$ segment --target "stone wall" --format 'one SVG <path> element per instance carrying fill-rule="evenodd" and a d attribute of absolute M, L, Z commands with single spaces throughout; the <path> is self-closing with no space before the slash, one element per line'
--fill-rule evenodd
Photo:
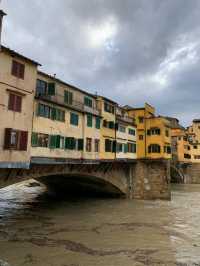
<path fill-rule="evenodd" d="M 133 198 L 140 199 L 164 199 L 168 200 L 171 198 L 170 181 L 170 162 L 167 160 L 138 160 L 138 161 L 135 167 L 133 182 Z"/>
<path fill-rule="evenodd" d="M 187 167 L 184 167 L 183 170 L 185 177 L 185 183 L 190 184 L 200 184 L 200 163 L 191 163 L 193 164 L 188 164 Z"/>

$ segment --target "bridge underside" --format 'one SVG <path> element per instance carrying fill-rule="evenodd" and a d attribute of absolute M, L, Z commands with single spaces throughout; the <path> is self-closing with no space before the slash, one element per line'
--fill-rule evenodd
<path fill-rule="evenodd" d="M 49 191 L 57 194 L 61 196 L 75 195 L 79 195 L 100 196 L 125 197 L 126 195 L 126 191 L 123 191 L 111 183 L 103 179 L 95 177 L 96 176 L 78 175 L 73 175 L 67 174 L 69 175 L 63 175 L 49 176 L 41 177 L 37 178 L 38 181 L 46 185 Z"/>
<path fill-rule="evenodd" d="M 147 199 L 170 199 L 171 196 L 169 182 L 170 184 L 169 169 L 169 161 L 165 160 L 138 160 L 132 163 L 122 162 L 104 162 L 97 164 L 53 164 L 49 165 L 45 164 L 32 164 L 30 169 L 0 169 L 0 188 L 19 182 L 30 179 L 35 179 L 45 184 L 49 189 L 57 192 L 66 194 L 73 193 L 78 193 L 93 192 L 93 194 L 102 194 L 116 196 L 124 196 L 128 198 Z"/>

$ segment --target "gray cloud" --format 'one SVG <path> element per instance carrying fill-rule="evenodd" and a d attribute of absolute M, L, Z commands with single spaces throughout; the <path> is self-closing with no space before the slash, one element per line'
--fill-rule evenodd
<path fill-rule="evenodd" d="M 199 56 L 200 52 L 200 30 L 199 26 L 200 8 L 200 1 L 196 0 L 123 0 L 28 0 L 3 0 L 3 7 L 8 14 L 4 24 L 3 40 L 6 45 L 41 62 L 45 71 L 49 73 L 55 73 L 61 78 L 91 92 L 97 92 L 113 98 L 122 104 L 143 105 L 145 101 L 149 102 L 155 105 L 160 113 L 179 117 L 184 124 L 188 123 L 195 117 L 200 116 L 200 110 L 199 106 L 200 98 L 199 90 L 200 78 L 199 72 L 200 66 Z"/>

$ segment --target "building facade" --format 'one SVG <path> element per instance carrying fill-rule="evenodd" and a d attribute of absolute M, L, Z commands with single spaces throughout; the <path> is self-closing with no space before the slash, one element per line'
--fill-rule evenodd
<path fill-rule="evenodd" d="M 118 160 L 127 160 L 136 159 L 137 157 L 137 152 L 136 154 L 137 148 L 136 142 L 137 140 L 137 130 L 135 122 L 135 120 L 133 117 L 129 117 L 128 112 L 126 109 L 118 106 L 116 108 L 116 158 Z"/>
<path fill-rule="evenodd" d="M 33 110 L 34 98 L 38 63 L 15 52 L 1 45 L 0 58 L 0 168 L 28 168 L 30 163 L 31 135 L 32 128 Z"/>
<path fill-rule="evenodd" d="M 97 105 L 96 98 L 92 95 L 53 77 L 41 72 L 38 72 L 34 108 L 33 129 L 31 154 L 33 161 L 38 161 L 42 158 L 47 161 L 57 160 L 58 161 L 79 160 L 99 160 L 100 140 L 101 117 Z"/>
<path fill-rule="evenodd" d="M 200 119 L 194 119 L 191 126 L 188 127 L 187 130 L 188 139 L 191 147 L 191 162 L 194 163 L 200 163 Z"/>
<path fill-rule="evenodd" d="M 155 108 L 150 105 L 146 103 L 144 107 L 140 108 L 136 108 L 126 107 L 128 111 L 129 116 L 134 117 L 136 122 L 137 128 L 137 158 L 160 159 L 160 158 L 167 159 L 171 159 L 171 133 L 170 124 L 168 120 L 164 117 L 160 116 L 155 116 Z"/>

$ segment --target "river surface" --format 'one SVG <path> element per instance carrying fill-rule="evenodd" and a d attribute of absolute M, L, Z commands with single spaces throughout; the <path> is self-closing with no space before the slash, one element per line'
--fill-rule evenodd
<path fill-rule="evenodd" d="M 0 190 L 0 266 L 24 266 L 28 265 L 41 266 L 120 266 L 169 265 L 200 265 L 200 185 L 178 185 L 173 187 L 172 196 L 172 201 L 142 201 L 121 199 L 91 198 L 80 198 L 76 196 L 63 200 L 47 196 L 43 187 L 29 187 L 25 183 Z"/>

